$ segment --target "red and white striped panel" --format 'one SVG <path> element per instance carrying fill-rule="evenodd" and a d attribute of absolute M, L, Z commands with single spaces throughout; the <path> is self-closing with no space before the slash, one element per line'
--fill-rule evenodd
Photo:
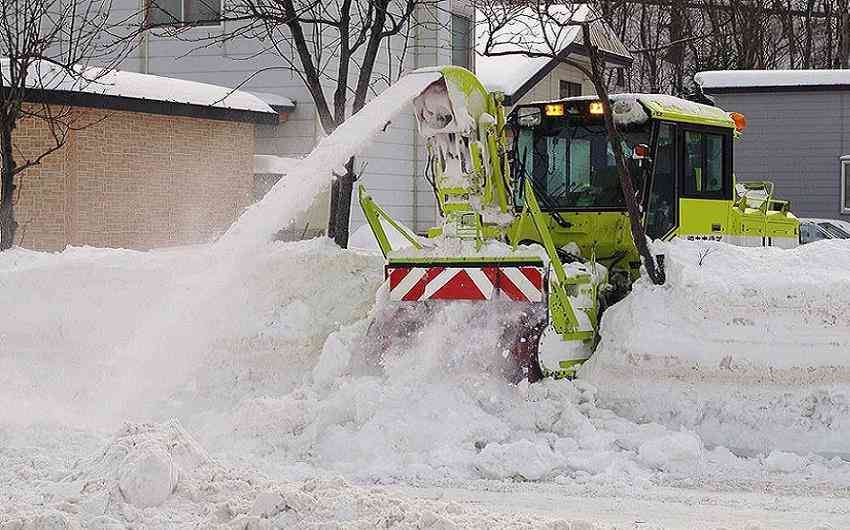
<path fill-rule="evenodd" d="M 391 300 L 399 301 L 446 300 L 492 300 L 498 291 L 504 293 L 510 300 L 529 302 L 543 302 L 543 273 L 541 268 L 532 266 L 478 267 L 394 267 L 388 266 L 386 272 L 389 283 Z"/>

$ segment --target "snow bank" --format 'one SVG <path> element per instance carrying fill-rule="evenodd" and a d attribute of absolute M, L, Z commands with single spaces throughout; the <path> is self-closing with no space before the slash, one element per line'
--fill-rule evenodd
<path fill-rule="evenodd" d="M 375 256 L 342 252 L 326 238 L 290 244 L 269 244 L 261 253 L 240 257 L 235 264 L 232 255 L 214 253 L 209 246 L 148 252 L 85 248 L 50 254 L 16 250 L 0 255 L 0 284 L 5 286 L 3 327 L 0 333 L 0 402 L 16 403 L 15 407 L 0 407 L 0 422 L 27 423 L 46 421 L 108 428 L 134 414 L 148 415 L 159 406 L 157 402 L 184 385 L 195 385 L 195 392 L 215 394 L 208 385 L 225 383 L 214 378 L 240 377 L 250 379 L 256 391 L 271 380 L 276 383 L 298 377 L 296 365 L 306 369 L 330 331 L 371 307 L 372 295 L 381 277 L 381 260 Z M 350 292 L 362 292 L 363 296 L 340 296 Z M 211 363 L 220 369 L 202 372 Z M 328 278 L 334 278 L 334 289 L 328 289 Z M 173 406 L 188 407 L 189 403 L 172 402 Z M 319 323 L 314 316 L 317 310 L 323 318 Z"/>
<path fill-rule="evenodd" d="M 550 491 L 546 506 L 558 506 L 564 491 L 593 498 L 599 493 L 655 497 L 657 485 L 710 484 L 724 490 L 750 484 L 810 492 L 850 486 L 850 465 L 824 454 L 787 455 L 767 450 L 744 459 L 710 441 L 699 428 L 664 427 L 670 417 L 629 419 L 601 406 L 617 381 L 553 381 L 515 386 L 506 382 L 504 324 L 519 317 L 520 305 L 459 303 L 433 308 L 417 304 L 422 328 L 392 328 L 398 335 L 381 358 L 381 335 L 370 318 L 394 316 L 394 306 L 382 299 L 371 311 L 382 260 L 372 255 L 341 251 L 325 240 L 269 245 L 253 255 L 241 257 L 240 274 L 219 285 L 218 255 L 205 247 L 148 253 L 78 248 L 54 255 L 17 251 L 0 256 L 0 276 L 9 296 L 0 300 L 0 309 L 16 319 L 0 333 L 0 401 L 8 405 L 0 415 L 0 525 L 102 528 L 143 527 L 296 528 L 334 524 L 356 527 L 537 527 L 579 523 L 583 500 L 572 500 L 565 514 L 541 516 L 538 508 L 513 506 L 512 483 L 525 492 Z M 212 293 L 190 307 L 194 317 L 174 321 L 203 347 L 184 360 L 184 348 L 136 361 L 121 356 L 123 341 L 149 313 L 161 310 L 163 304 L 198 296 L 198 285 Z M 445 485 L 494 490 L 501 509 L 483 507 L 477 500 L 458 504 Z M 127 384 L 145 392 L 116 414 L 111 402 Z M 437 497 L 401 492 L 391 484 L 402 482 L 439 488 Z M 210 320 L 205 311 L 219 314 L 224 306 L 227 320 Z M 658 411 L 666 402 L 646 401 Z"/>
<path fill-rule="evenodd" d="M 602 343 L 581 375 L 599 386 L 601 402 L 619 413 L 635 419 L 656 421 L 697 431 L 706 443 L 724 445 L 750 454 L 775 450 L 850 454 L 847 437 L 850 432 L 850 356 L 850 272 L 844 264 L 850 262 L 850 244 L 833 239 L 789 250 L 737 247 L 720 243 L 675 242 L 666 246 L 668 283 L 658 288 L 643 279 L 636 284 L 632 294 L 605 314 L 602 327 Z M 646 385 L 633 384 L 646 379 Z"/>

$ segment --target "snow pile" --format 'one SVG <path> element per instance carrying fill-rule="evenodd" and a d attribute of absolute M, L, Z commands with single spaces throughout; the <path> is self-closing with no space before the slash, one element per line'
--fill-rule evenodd
<path fill-rule="evenodd" d="M 335 523 L 355 527 L 536 527 L 580 522 L 572 503 L 567 513 L 539 515 L 539 508 L 483 508 L 475 501 L 458 504 L 445 489 L 510 491 L 550 491 L 551 499 L 561 499 L 566 490 L 584 499 L 599 494 L 656 497 L 657 486 L 706 484 L 713 488 L 763 488 L 768 483 L 804 493 L 850 486 L 850 466 L 828 454 L 784 454 L 777 449 L 742 458 L 708 440 L 698 428 L 664 427 L 660 421 L 633 421 L 600 406 L 608 380 L 596 387 L 584 380 L 511 385 L 503 374 L 508 370 L 505 325 L 525 310 L 520 303 L 416 305 L 407 316 L 383 299 L 369 314 L 380 275 L 379 257 L 340 251 L 325 240 L 270 245 L 241 261 L 240 275 L 220 283 L 219 257 L 200 248 L 148 253 L 75 249 L 57 256 L 18 251 L 0 256 L 0 275 L 10 291 L 0 304 L 15 304 L 21 311 L 2 333 L 2 402 L 11 404 L 0 416 L 0 525 L 102 528 L 143 527 L 301 528 Z M 192 315 L 173 322 L 203 345 L 184 360 L 184 348 L 130 362 L 121 346 L 145 315 L 177 300 L 200 296 L 198 285 L 206 287 L 202 303 L 191 303 Z M 122 386 L 133 384 L 143 393 L 116 411 L 111 402 Z M 398 482 L 436 488 L 437 497 L 398 489 Z M 111 431 L 123 424 L 109 440 L 98 437 L 100 425 Z M 208 319 L 226 306 L 227 321 Z M 79 311 L 51 310 L 56 305 Z M 819 504 L 821 514 L 833 508 Z"/>
<path fill-rule="evenodd" d="M 9 504 L 0 507 L 0 526 L 3 530 L 92 529 L 121 529 L 137 527 L 256 529 L 325 527 L 330 524 L 345 525 L 352 528 L 397 527 L 401 528 L 506 527 L 528 528 L 534 520 L 529 517 L 493 514 L 480 509 L 465 507 L 450 501 L 413 499 L 377 488 L 359 487 L 340 479 L 313 479 L 282 484 L 252 472 L 226 468 L 212 459 L 176 420 L 161 424 L 124 424 L 102 451 L 73 465 L 60 480 L 39 482 L 36 491 L 20 500 L 22 508 L 4 516 Z M 538 518 L 538 524 L 569 525 L 568 520 Z M 17 500 L 13 489 L 8 499 Z"/>
<path fill-rule="evenodd" d="M 675 241 L 666 246 L 668 282 L 659 288 L 641 279 L 631 295 L 608 311 L 603 319 L 602 342 L 580 376 L 598 385 L 601 403 L 628 417 L 697 431 L 706 443 L 724 445 L 746 453 L 769 452 L 773 450 L 850 454 L 846 441 L 850 431 L 850 358 L 845 354 L 850 348 L 850 271 L 843 265 L 850 260 L 850 244 L 832 240 L 788 250 L 737 247 L 719 243 Z"/>
<path fill-rule="evenodd" d="M 315 351 L 336 327 L 361 316 L 369 308 L 381 274 L 381 261 L 378 257 L 340 251 L 331 241 L 321 239 L 297 243 L 268 245 L 261 253 L 238 258 L 203 247 L 147 252 L 93 249 L 70 249 L 61 254 L 46 254 L 17 250 L 3 254 L 0 260 L 0 283 L 6 286 L 2 303 L 6 314 L 0 338 L 0 402 L 17 404 L 0 408 L 0 422 L 27 424 L 41 420 L 111 429 L 115 424 L 135 415 L 147 415 L 158 411 L 162 420 L 200 405 L 219 407 L 219 401 L 234 397 L 230 378 L 242 378 L 243 390 L 255 392 L 299 377 L 298 370 L 313 366 Z M 170 397 L 176 389 L 184 389 L 163 410 L 158 401 Z M 354 291 L 361 296 L 340 296 Z M 328 288 L 328 278 L 333 278 L 333 288 Z"/>

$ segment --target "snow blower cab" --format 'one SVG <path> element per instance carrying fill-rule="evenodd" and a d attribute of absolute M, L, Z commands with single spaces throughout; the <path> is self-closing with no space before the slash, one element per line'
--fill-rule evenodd
<path fill-rule="evenodd" d="M 790 213 L 788 201 L 775 200 L 770 182 L 736 183 L 732 170 L 733 140 L 746 128 L 746 120 L 740 114 L 666 95 L 638 94 L 611 95 L 612 112 L 616 126 L 623 136 L 625 155 L 644 216 L 644 225 L 648 238 L 665 241 L 679 236 L 687 239 L 726 241 L 738 245 L 793 247 L 798 242 L 799 221 Z M 622 237 L 625 207 L 611 145 L 604 125 L 602 104 L 591 96 L 518 106 L 509 118 L 513 141 L 512 155 L 515 209 L 522 208 L 522 181 L 530 181 L 539 201 L 555 222 L 552 226 L 557 242 L 574 242 L 586 252 L 593 244 L 605 254 L 614 245 L 626 250 Z M 635 258 L 630 263 L 630 277 L 635 278 L 640 265 L 634 253 L 622 259 Z M 589 218 L 582 213 L 595 213 L 595 223 Z"/>
<path fill-rule="evenodd" d="M 634 243 L 615 159 L 604 122 L 602 103 L 594 98 L 576 98 L 517 106 L 507 118 L 499 94 L 489 94 L 473 74 L 463 68 L 450 66 L 437 69 L 442 76 L 412 101 L 420 133 L 426 139 L 428 158 L 426 177 L 434 192 L 443 223 L 421 238 L 408 232 L 376 205 L 361 185 L 359 192 L 360 204 L 386 258 L 387 309 L 372 326 L 374 341 L 381 344 L 420 328 L 434 304 L 456 301 L 468 303 L 503 300 L 522 305 L 518 317 L 504 327 L 503 346 L 512 352 L 519 378 L 572 377 L 597 344 L 599 318 L 606 307 L 624 297 L 640 274 L 641 261 Z M 736 184 L 732 173 L 732 140 L 743 129 L 743 117 L 712 107 L 662 95 L 616 95 L 611 98 L 615 123 L 625 139 L 623 146 L 644 215 L 643 221 L 648 237 L 663 240 L 679 237 L 754 245 L 792 246 L 798 239 L 799 224 L 784 201 L 775 200 L 770 183 Z M 385 230 L 390 227 L 404 236 L 411 245 L 402 249 L 392 249 Z"/>

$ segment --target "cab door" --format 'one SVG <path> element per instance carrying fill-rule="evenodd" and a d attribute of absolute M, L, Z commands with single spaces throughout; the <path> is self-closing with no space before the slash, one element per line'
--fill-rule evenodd
<path fill-rule="evenodd" d="M 679 162 L 677 166 L 679 171 L 679 210 L 681 214 L 678 235 L 690 239 L 713 240 L 722 240 L 729 231 L 729 205 L 732 199 L 733 190 L 732 167 L 732 131 L 720 128 L 681 124 L 679 128 L 678 143 Z"/>
<path fill-rule="evenodd" d="M 657 128 L 655 139 L 653 163 L 653 172 L 648 185 L 645 224 L 645 229 L 648 236 L 653 239 L 664 239 L 672 237 L 679 222 L 678 184 L 677 157 L 677 129 L 676 124 L 668 122 L 660 122 Z"/>

